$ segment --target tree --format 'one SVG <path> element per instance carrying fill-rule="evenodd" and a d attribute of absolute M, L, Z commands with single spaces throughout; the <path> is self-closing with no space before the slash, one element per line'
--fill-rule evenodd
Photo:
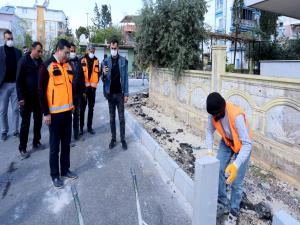
<path fill-rule="evenodd" d="M 65 39 L 71 43 L 71 42 L 75 43 L 74 37 L 72 35 L 72 37 L 64 35 L 61 35 L 57 37 L 50 42 L 49 49 L 45 49 L 43 57 L 44 59 L 48 59 L 51 55 L 56 50 L 55 48 L 57 43 L 59 39 Z"/>
<path fill-rule="evenodd" d="M 206 4 L 204 0 L 157 0 L 155 4 L 150 0 L 145 0 L 144 5 L 141 11 L 141 15 L 138 19 L 137 24 L 138 29 L 136 34 L 137 50 L 136 60 L 139 66 L 144 69 L 151 65 L 161 67 L 167 67 L 173 69 L 177 77 L 181 74 L 182 70 L 186 69 L 197 68 L 200 58 L 200 51 L 199 44 L 205 39 L 206 35 L 204 27 L 204 15 L 206 12 Z"/>
<path fill-rule="evenodd" d="M 29 48 L 29 46 L 30 48 L 33 42 L 31 34 L 30 34 L 26 32 L 25 37 L 25 46 Z"/>
<path fill-rule="evenodd" d="M 109 41 L 113 38 L 116 38 L 119 42 L 121 45 L 123 42 L 123 37 L 121 29 L 118 27 L 109 27 L 105 29 L 98 29 L 100 30 L 95 29 L 92 33 L 92 35 L 90 41 L 93 43 L 105 43 L 105 41 Z"/>
<path fill-rule="evenodd" d="M 92 21 L 95 27 L 98 29 L 102 28 L 102 19 L 101 14 L 98 7 L 97 3 L 95 3 L 94 12 L 94 18 L 92 18 Z"/>
<path fill-rule="evenodd" d="M 65 35 L 69 37 L 73 37 L 72 31 L 73 30 L 69 28 L 69 19 L 70 18 L 66 17 L 66 30 Z"/>
<path fill-rule="evenodd" d="M 102 28 L 106 28 L 111 26 L 112 21 L 111 16 L 111 11 L 110 7 L 107 6 L 109 5 L 104 4 L 106 5 L 102 5 L 101 12 L 101 24 Z"/>
<path fill-rule="evenodd" d="M 237 39 L 240 32 L 240 26 L 242 18 L 244 4 L 244 0 L 234 0 L 233 7 L 233 22 L 235 37 Z M 234 65 L 236 61 L 237 41 L 235 39 L 234 44 Z"/>
<path fill-rule="evenodd" d="M 80 26 L 79 28 L 75 30 L 75 33 L 78 40 L 82 34 L 85 34 L 85 37 L 88 38 L 89 36 L 89 30 L 85 27 Z"/>
<path fill-rule="evenodd" d="M 276 30 L 277 24 L 278 14 L 270 13 L 272 12 L 261 11 L 260 20 L 260 31 L 261 39 L 264 40 L 270 40 L 271 35 L 275 35 L 274 36 L 276 40 L 277 33 L 276 35 Z"/>

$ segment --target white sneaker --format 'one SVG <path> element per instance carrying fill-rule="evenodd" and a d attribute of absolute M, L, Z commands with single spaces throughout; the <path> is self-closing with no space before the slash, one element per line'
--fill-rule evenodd
<path fill-rule="evenodd" d="M 237 219 L 239 219 L 235 216 L 234 216 L 230 213 L 225 221 L 224 225 L 236 225 L 237 223 Z"/>

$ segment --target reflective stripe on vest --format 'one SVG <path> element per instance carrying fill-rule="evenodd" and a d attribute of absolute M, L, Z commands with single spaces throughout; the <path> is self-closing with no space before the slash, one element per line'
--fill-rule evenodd
<path fill-rule="evenodd" d="M 52 111 L 56 111 L 61 110 L 68 109 L 72 107 L 73 107 L 73 103 L 71 104 L 69 104 L 57 107 L 53 107 L 49 108 L 50 112 Z"/>
<path fill-rule="evenodd" d="M 47 89 L 47 97 L 49 110 L 51 114 L 59 113 L 71 110 L 73 106 L 72 85 L 73 77 L 72 67 L 67 63 L 61 65 L 60 63 L 52 62 L 48 67 L 49 79 Z"/>
<path fill-rule="evenodd" d="M 220 120 L 216 122 L 213 118 L 212 121 L 214 126 L 222 137 L 222 138 L 226 145 L 232 149 L 235 153 L 239 152 L 242 146 L 242 142 L 239 139 L 239 137 L 236 129 L 235 122 L 236 117 L 240 115 L 243 115 L 246 126 L 248 128 L 250 141 L 253 137 L 253 133 L 249 127 L 247 118 L 245 114 L 241 108 L 229 102 L 226 102 L 226 110 L 228 118 L 229 125 L 233 140 L 228 139 L 226 136 L 224 131 Z"/>
<path fill-rule="evenodd" d="M 86 57 L 83 57 L 81 61 L 84 74 L 85 80 L 85 85 L 86 87 L 90 87 L 97 88 L 99 80 L 99 69 L 100 71 L 99 65 L 100 67 L 98 59 L 94 60 L 92 71 L 90 79 L 89 78 L 88 63 Z"/>

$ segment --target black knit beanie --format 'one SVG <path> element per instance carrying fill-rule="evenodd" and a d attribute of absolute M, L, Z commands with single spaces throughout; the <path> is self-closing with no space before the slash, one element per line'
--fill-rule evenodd
<path fill-rule="evenodd" d="M 226 104 L 225 100 L 219 93 L 215 92 L 213 92 L 208 95 L 206 103 L 208 103 L 207 104 L 206 108 L 208 113 L 212 115 L 215 115 L 219 113 L 224 111 L 225 109 Z"/>

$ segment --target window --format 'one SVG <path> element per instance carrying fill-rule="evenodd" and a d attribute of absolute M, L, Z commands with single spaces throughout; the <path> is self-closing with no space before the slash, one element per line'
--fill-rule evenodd
<path fill-rule="evenodd" d="M 22 14 L 27 14 L 27 9 L 26 8 L 22 8 Z"/>
<path fill-rule="evenodd" d="M 216 0 L 216 8 L 217 10 L 221 10 L 223 7 L 223 0 Z"/>
<path fill-rule="evenodd" d="M 223 28 L 223 18 L 221 17 L 217 19 L 217 28 L 218 30 L 222 30 Z"/>
<path fill-rule="evenodd" d="M 248 9 L 243 9 L 243 12 L 242 19 L 247 20 L 253 20 L 254 19 L 253 15 L 253 11 Z"/>

